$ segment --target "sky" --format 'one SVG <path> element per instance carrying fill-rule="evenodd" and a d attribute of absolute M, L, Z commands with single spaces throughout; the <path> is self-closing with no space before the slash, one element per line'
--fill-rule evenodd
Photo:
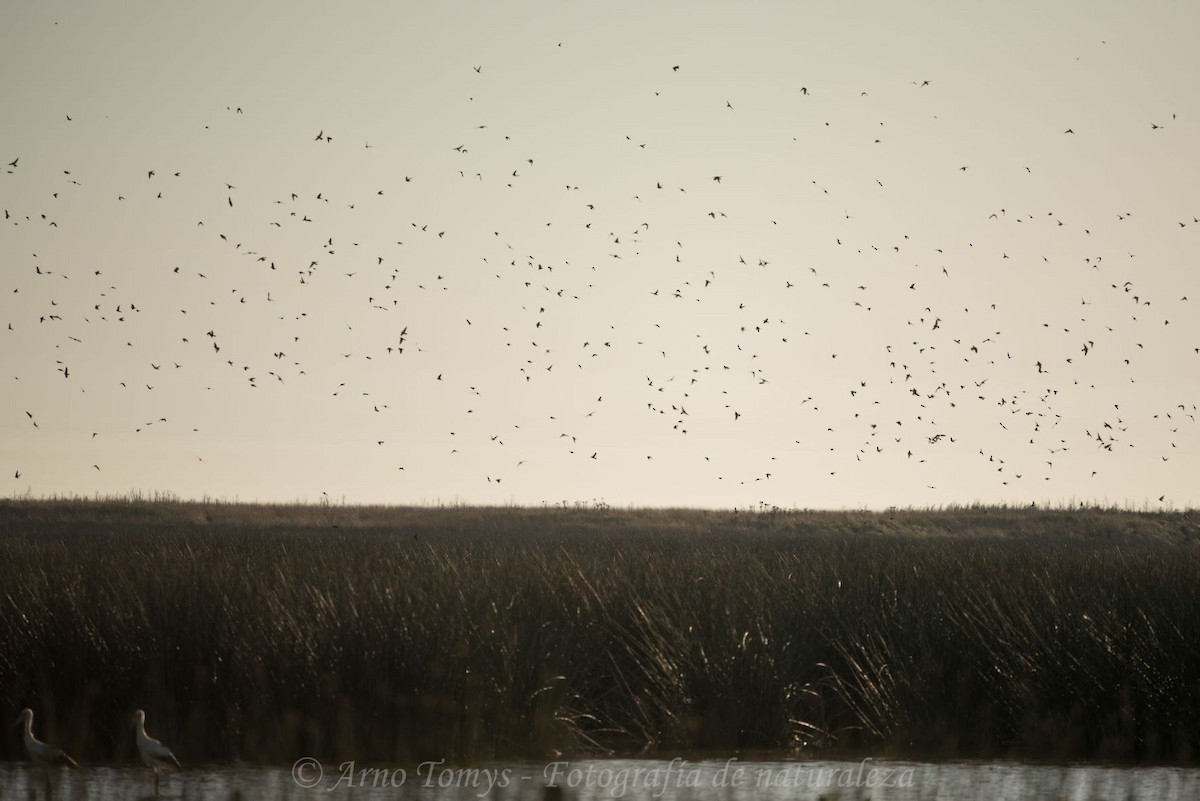
<path fill-rule="evenodd" d="M 985 503 L 1100 504 L 1169 510 L 1200 505 L 1200 264 L 1199 5 L 1181 2 L 883 2 L 333 3 L 4 3 L 0 13 L 0 375 L 0 496 L 171 494 L 182 498 L 282 502 L 857 508 Z"/>

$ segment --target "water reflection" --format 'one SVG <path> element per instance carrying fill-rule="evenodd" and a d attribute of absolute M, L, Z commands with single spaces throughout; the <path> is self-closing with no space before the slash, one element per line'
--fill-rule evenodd
<path fill-rule="evenodd" d="M 875 761 L 732 761 L 585 760 L 566 762 L 498 764 L 466 768 L 429 763 L 388 768 L 310 763 L 289 768 L 209 766 L 191 768 L 163 779 L 160 798 L 229 801 L 248 799 L 267 801 L 375 801 L 466 801 L 480 799 L 507 801 L 666 799 L 673 801 L 731 801 L 745 799 L 782 799 L 860 801 L 966 801 L 984 797 L 996 801 L 1101 801 L 1168 801 L 1200 798 L 1200 769 L 1036 765 L 998 762 L 932 763 Z M 0 801 L 18 800 L 107 801 L 153 798 L 153 779 L 147 769 L 86 767 L 76 771 L 55 768 L 48 775 L 25 764 L 0 764 Z"/>

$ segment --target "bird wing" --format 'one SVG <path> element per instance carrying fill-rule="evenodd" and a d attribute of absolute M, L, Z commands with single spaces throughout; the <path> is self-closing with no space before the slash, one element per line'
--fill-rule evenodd
<path fill-rule="evenodd" d="M 28 749 L 31 759 L 35 762 L 49 764 L 64 763 L 77 768 L 78 764 L 60 748 L 48 744 L 31 737 L 28 743 Z"/>
<path fill-rule="evenodd" d="M 181 767 L 179 762 L 171 750 L 156 739 L 147 738 L 145 745 L 147 754 L 152 760 L 158 760 L 170 763 L 177 767 Z"/>

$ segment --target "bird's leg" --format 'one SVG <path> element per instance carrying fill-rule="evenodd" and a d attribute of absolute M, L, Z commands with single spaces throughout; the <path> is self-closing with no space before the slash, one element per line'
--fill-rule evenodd
<path fill-rule="evenodd" d="M 159 794 L 159 772 L 157 767 L 153 768 L 154 777 L 154 781 L 155 787 L 154 791 L 156 798 Z"/>

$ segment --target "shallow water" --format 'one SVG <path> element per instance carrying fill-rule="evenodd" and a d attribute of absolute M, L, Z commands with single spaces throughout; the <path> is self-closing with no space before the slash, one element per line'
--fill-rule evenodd
<path fill-rule="evenodd" d="M 1200 798 L 1200 768 L 1147 767 L 1143 768 L 1073 765 L 1053 766 L 1006 762 L 929 763 L 885 761 L 733 761 L 586 760 L 542 763 L 507 763 L 464 768 L 429 763 L 382 769 L 345 763 L 319 765 L 312 761 L 287 768 L 200 766 L 162 778 L 160 799 L 296 801 L 323 799 L 461 801 L 490 798 L 499 801 L 540 801 L 551 798 L 597 801 L 616 798 L 727 801 L 738 799 L 844 799 L 848 801 L 973 801 L 979 797 L 995 801 L 1165 801 Z M 149 771 L 133 768 L 85 767 L 76 771 L 57 769 L 50 771 L 49 799 L 96 801 L 154 798 L 153 779 Z M 44 774 L 23 764 L 0 764 L 0 801 L 48 798 Z M 548 785 L 558 787 L 562 795 L 547 790 Z"/>

